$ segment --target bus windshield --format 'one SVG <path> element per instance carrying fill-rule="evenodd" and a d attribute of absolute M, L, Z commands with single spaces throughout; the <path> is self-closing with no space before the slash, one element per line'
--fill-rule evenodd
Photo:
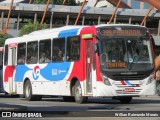
<path fill-rule="evenodd" d="M 99 50 L 101 69 L 103 71 L 140 71 L 149 70 L 153 69 L 153 62 L 152 55 L 151 46 L 150 42 L 149 37 L 132 37 L 126 36 L 128 37 L 114 37 L 110 38 L 104 37 L 100 37 L 99 43 L 100 52 Z"/>

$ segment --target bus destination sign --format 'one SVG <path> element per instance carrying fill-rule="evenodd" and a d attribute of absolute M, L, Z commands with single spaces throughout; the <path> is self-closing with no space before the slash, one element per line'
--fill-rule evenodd
<path fill-rule="evenodd" d="M 100 29 L 100 34 L 103 36 L 143 36 L 147 33 L 146 32 L 145 28 L 136 27 L 135 29 L 135 27 L 131 28 L 133 27 L 128 28 L 130 27 L 119 27 L 115 28 L 117 27 L 111 28 L 105 27 L 107 28 L 104 28 Z"/>
<path fill-rule="evenodd" d="M 124 62 L 109 62 L 105 65 L 107 65 L 107 68 L 125 68 L 126 67 L 126 63 Z"/>

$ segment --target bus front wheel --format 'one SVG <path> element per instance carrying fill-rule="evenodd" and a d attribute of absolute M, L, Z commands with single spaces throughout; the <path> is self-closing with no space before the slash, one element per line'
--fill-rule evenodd
<path fill-rule="evenodd" d="M 74 96 L 75 100 L 75 102 L 80 104 L 83 103 L 87 102 L 88 97 L 86 97 L 82 96 L 82 89 L 79 82 L 77 81 L 72 89 L 72 92 Z"/>
<path fill-rule="evenodd" d="M 119 98 L 119 99 L 122 104 L 127 104 L 131 102 L 132 101 L 132 97 L 123 97 Z"/>

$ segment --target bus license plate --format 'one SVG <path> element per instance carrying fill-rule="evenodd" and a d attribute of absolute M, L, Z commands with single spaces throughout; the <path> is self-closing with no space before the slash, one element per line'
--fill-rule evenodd
<path fill-rule="evenodd" d="M 133 88 L 125 88 L 125 92 L 134 92 L 136 90 Z"/>

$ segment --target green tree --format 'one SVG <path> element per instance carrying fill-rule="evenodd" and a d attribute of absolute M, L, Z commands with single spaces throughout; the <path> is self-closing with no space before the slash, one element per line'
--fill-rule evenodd
<path fill-rule="evenodd" d="M 65 5 L 69 5 L 73 6 L 74 4 L 74 6 L 78 5 L 75 0 L 66 0 L 66 1 Z M 62 5 L 63 1 L 64 0 L 51 0 L 51 4 Z M 47 2 L 47 0 L 34 0 L 33 3 L 36 4 L 46 4 Z"/>
<path fill-rule="evenodd" d="M 10 37 L 8 36 L 10 35 L 4 34 L 0 34 L 0 47 L 3 47 L 4 45 L 5 40 Z"/>
<path fill-rule="evenodd" d="M 46 4 L 47 2 L 47 0 L 34 0 L 33 3 L 36 4 Z"/>
<path fill-rule="evenodd" d="M 32 23 L 27 24 L 23 26 L 20 30 L 19 36 L 20 36 L 31 33 L 32 32 L 36 30 L 39 30 L 48 28 L 47 24 L 42 24 L 42 26 L 40 26 L 40 22 L 39 24 L 38 22 L 34 24 Z"/>

